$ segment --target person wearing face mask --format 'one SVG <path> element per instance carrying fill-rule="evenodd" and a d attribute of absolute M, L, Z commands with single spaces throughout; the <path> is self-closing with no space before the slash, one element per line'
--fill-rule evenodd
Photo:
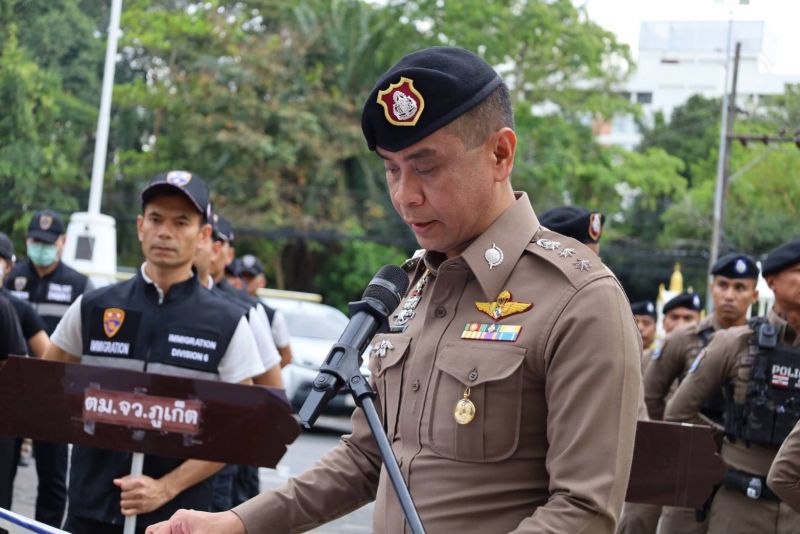
<path fill-rule="evenodd" d="M 46 334 L 51 336 L 59 321 L 73 301 L 91 287 L 88 278 L 60 261 L 60 256 L 65 241 L 63 220 L 53 210 L 43 210 L 36 213 L 29 224 L 26 241 L 28 258 L 15 266 L 5 279 L 5 287 L 16 297 L 29 302 L 44 321 Z M 34 440 L 34 446 L 38 483 L 35 519 L 57 528 L 62 523 L 66 503 L 67 445 Z"/>

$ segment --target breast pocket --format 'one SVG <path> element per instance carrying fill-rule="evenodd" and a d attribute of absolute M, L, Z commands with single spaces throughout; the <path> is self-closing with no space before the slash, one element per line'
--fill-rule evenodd
<path fill-rule="evenodd" d="M 522 399 L 523 367 L 526 351 L 526 347 L 483 343 L 452 342 L 447 344 L 438 354 L 435 369 L 427 437 L 431 448 L 441 455 L 454 460 L 481 462 L 491 462 L 503 460 L 515 452 L 519 441 Z M 474 418 L 466 424 L 457 423 L 454 414 L 457 402 L 466 394 L 475 408 Z"/>
<path fill-rule="evenodd" d="M 368 366 L 377 396 L 384 428 L 391 441 L 395 434 L 400 406 L 404 363 L 412 340 L 411 336 L 400 334 L 378 334 L 373 339 L 368 353 L 369 357 Z"/>

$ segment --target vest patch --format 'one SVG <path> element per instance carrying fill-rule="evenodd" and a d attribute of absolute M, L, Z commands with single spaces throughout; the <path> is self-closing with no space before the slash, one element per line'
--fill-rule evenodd
<path fill-rule="evenodd" d="M 130 343 L 125 342 L 91 339 L 89 349 L 91 353 L 128 356 L 130 352 Z"/>
<path fill-rule="evenodd" d="M 67 284 L 62 284 L 50 283 L 48 286 L 47 300 L 55 302 L 64 302 L 68 303 L 72 301 L 73 287 Z"/>

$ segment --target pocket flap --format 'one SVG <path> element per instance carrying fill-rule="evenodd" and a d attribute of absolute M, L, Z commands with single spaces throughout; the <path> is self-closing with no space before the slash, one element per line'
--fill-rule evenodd
<path fill-rule="evenodd" d="M 373 375 L 380 376 L 388 369 L 400 362 L 406 354 L 412 340 L 411 336 L 404 334 L 376 334 L 365 352 L 365 356 L 369 359 L 368 367 Z"/>
<path fill-rule="evenodd" d="M 483 383 L 505 379 L 512 375 L 521 365 L 527 351 L 526 347 L 502 345 L 488 342 L 480 344 L 472 343 L 455 343 L 448 343 L 438 356 L 436 365 L 444 372 L 451 376 L 466 386 L 476 386 Z"/>

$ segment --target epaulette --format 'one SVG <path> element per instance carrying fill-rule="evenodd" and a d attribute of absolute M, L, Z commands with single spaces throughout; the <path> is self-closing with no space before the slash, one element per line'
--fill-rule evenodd
<path fill-rule="evenodd" d="M 581 285 L 586 281 L 601 276 L 609 275 L 610 271 L 604 266 L 598 257 L 583 244 L 576 240 L 541 227 L 533 237 L 526 250 L 544 259 L 557 268 L 576 286 Z"/>
<path fill-rule="evenodd" d="M 407 259 L 401 266 L 402 269 L 409 273 L 415 270 L 419 262 L 423 257 L 426 251 L 425 249 L 417 249 L 414 253 L 411 258 Z"/>

